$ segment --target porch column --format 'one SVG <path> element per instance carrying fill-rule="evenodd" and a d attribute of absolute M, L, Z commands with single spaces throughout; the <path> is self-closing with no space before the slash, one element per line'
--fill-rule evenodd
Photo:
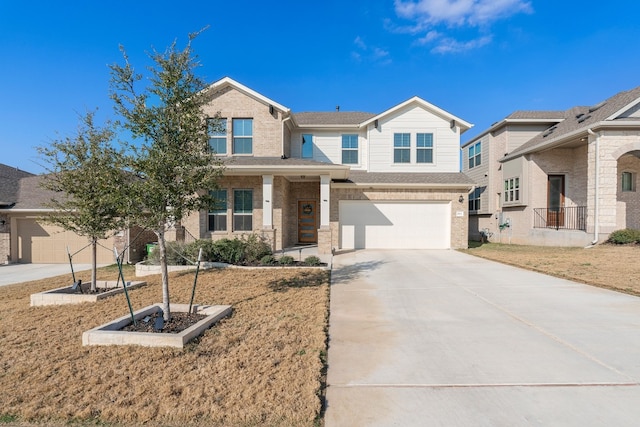
<path fill-rule="evenodd" d="M 262 175 L 263 185 L 263 224 L 262 228 L 266 230 L 274 228 L 273 227 L 273 175 Z"/>
<path fill-rule="evenodd" d="M 331 254 L 331 244 L 332 240 L 331 236 L 330 219 L 330 184 L 331 180 L 329 175 L 320 175 L 320 227 L 318 231 L 318 254 Z"/>
<path fill-rule="evenodd" d="M 330 175 L 321 175 L 320 180 L 321 180 L 320 191 L 320 228 L 328 228 L 330 225 Z"/>

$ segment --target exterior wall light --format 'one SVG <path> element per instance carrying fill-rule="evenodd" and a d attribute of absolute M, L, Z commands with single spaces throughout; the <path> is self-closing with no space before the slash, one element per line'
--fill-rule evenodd
<path fill-rule="evenodd" d="M 458 201 L 460 202 L 458 203 L 462 203 L 464 202 L 464 198 L 463 195 L 460 195 Z"/>

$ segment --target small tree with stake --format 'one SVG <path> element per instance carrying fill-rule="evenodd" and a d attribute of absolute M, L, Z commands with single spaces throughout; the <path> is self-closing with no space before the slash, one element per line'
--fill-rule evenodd
<path fill-rule="evenodd" d="M 147 68 L 150 74 L 147 82 L 141 73 L 135 71 L 122 47 L 124 65 L 111 64 L 111 96 L 117 112 L 122 118 L 122 125 L 135 138 L 129 145 L 129 167 L 140 179 L 134 182 L 130 215 L 135 223 L 151 230 L 157 235 L 161 269 L 163 296 L 163 315 L 165 322 L 170 320 L 169 282 L 167 268 L 165 229 L 167 224 L 177 222 L 190 212 L 209 208 L 214 203 L 208 192 L 202 190 L 215 189 L 222 170 L 222 164 L 208 148 L 208 138 L 202 108 L 204 101 L 205 82 L 194 74 L 199 64 L 191 49 L 191 43 L 198 34 L 190 34 L 188 43 L 183 50 L 178 50 L 175 42 L 163 52 L 152 51 L 149 55 L 154 64 Z"/>
<path fill-rule="evenodd" d="M 91 291 L 96 292 L 96 257 L 98 240 L 107 238 L 109 234 L 124 227 L 123 206 L 124 200 L 123 193 L 126 178 L 122 168 L 122 153 L 113 147 L 114 132 L 112 124 L 108 122 L 103 128 L 94 124 L 95 112 L 89 112 L 81 118 L 81 123 L 75 136 L 53 141 L 47 146 L 38 147 L 38 151 L 48 165 L 48 173 L 41 182 L 41 186 L 57 193 L 47 205 L 54 211 L 45 219 L 49 222 L 58 225 L 79 235 L 87 236 L 92 249 L 92 266 Z"/>

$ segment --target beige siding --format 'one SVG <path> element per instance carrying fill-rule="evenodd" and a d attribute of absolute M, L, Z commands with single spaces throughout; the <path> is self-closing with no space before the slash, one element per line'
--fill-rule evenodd
<path fill-rule="evenodd" d="M 369 133 L 368 154 L 369 172 L 459 172 L 459 136 L 457 126 L 454 131 L 450 127 L 450 122 L 427 111 L 420 107 L 411 105 L 406 108 L 384 119 L 379 121 L 378 129 L 372 129 Z M 411 164 L 393 164 L 393 143 L 394 133 L 411 133 Z M 434 139 L 434 164 L 416 163 L 416 133 L 433 133 Z"/>

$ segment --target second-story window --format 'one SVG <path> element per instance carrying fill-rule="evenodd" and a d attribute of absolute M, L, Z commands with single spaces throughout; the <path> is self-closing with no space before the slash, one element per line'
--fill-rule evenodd
<path fill-rule="evenodd" d="M 481 153 L 482 149 L 481 146 L 481 142 L 477 142 L 469 147 L 468 152 L 468 162 L 469 170 L 481 164 Z"/>
<path fill-rule="evenodd" d="M 233 119 L 232 125 L 233 127 L 233 154 L 252 154 L 253 152 L 252 148 L 253 142 L 253 119 Z"/>
<path fill-rule="evenodd" d="M 223 118 L 207 118 L 207 128 L 209 139 L 209 145 L 212 152 L 223 155 L 227 153 L 227 120 Z"/>
<path fill-rule="evenodd" d="M 303 159 L 304 158 L 312 158 L 313 156 L 313 135 L 311 134 L 303 134 L 302 137 L 302 150 L 301 150 Z"/>
<path fill-rule="evenodd" d="M 394 163 L 410 163 L 410 133 L 394 133 Z"/>
<path fill-rule="evenodd" d="M 346 134 L 342 136 L 342 164 L 358 164 L 358 134 Z"/>
<path fill-rule="evenodd" d="M 416 163 L 433 163 L 433 133 L 417 133 L 416 150 Z"/>

